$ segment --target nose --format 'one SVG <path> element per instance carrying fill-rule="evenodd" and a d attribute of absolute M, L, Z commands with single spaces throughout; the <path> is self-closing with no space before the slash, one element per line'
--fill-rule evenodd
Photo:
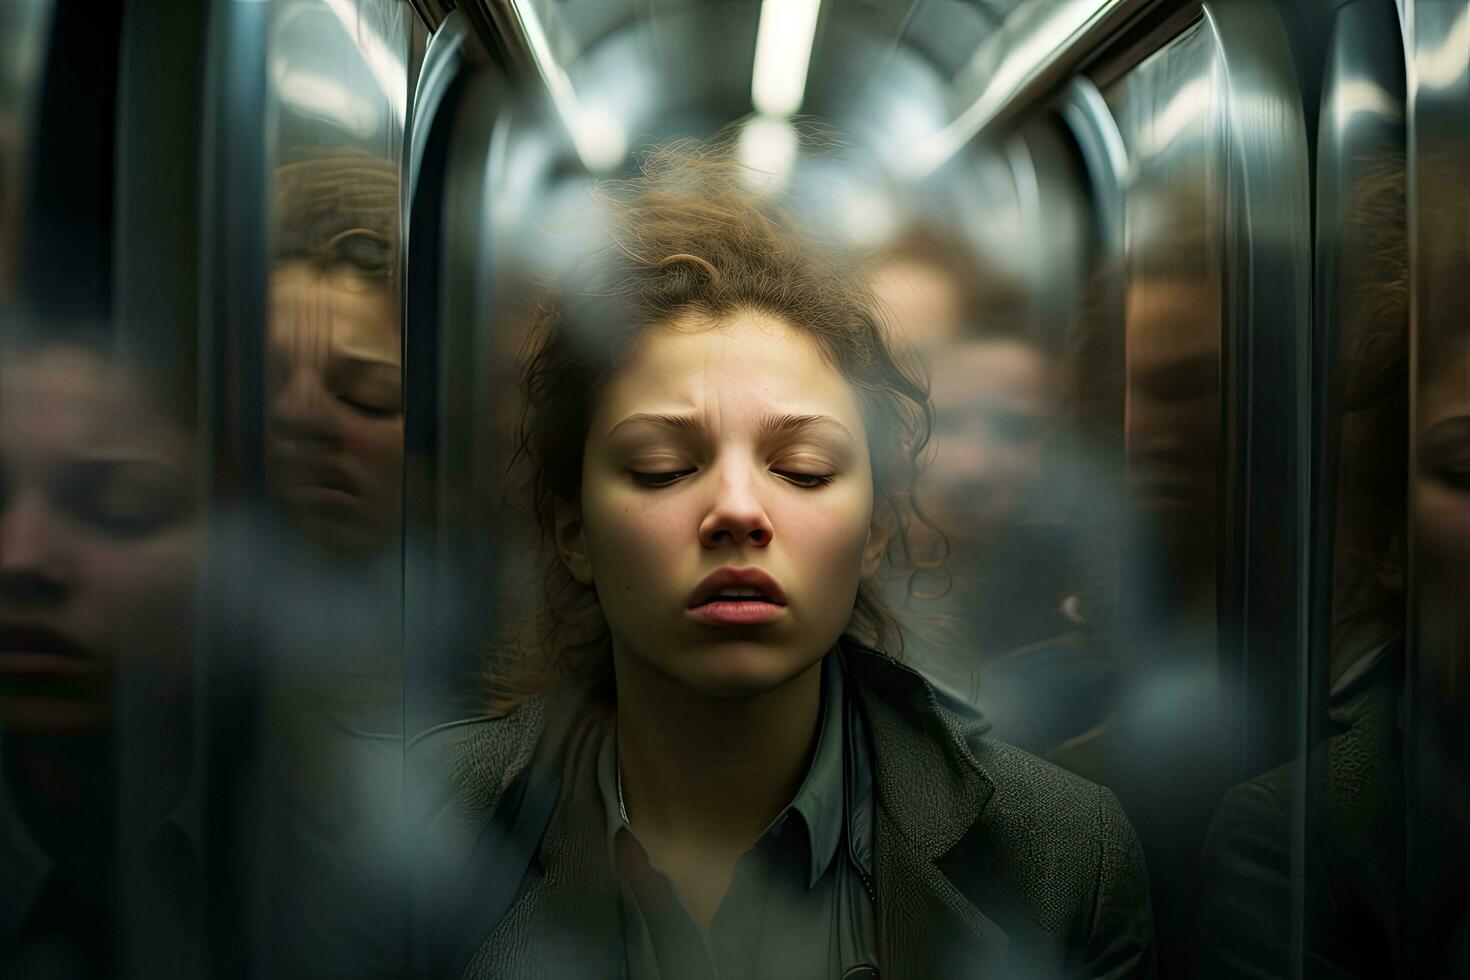
<path fill-rule="evenodd" d="M 21 493 L 7 500 L 0 500 L 0 606 L 29 606 L 44 605 L 60 601 L 66 595 L 65 576 L 56 547 L 56 529 L 47 504 L 38 493 Z"/>
<path fill-rule="evenodd" d="M 289 375 L 274 394 L 271 403 L 271 429 L 276 436 L 297 443 L 311 445 L 334 444 L 340 436 L 332 396 L 325 385 L 321 366 L 303 356 L 292 368 Z"/>
<path fill-rule="evenodd" d="M 757 492 L 756 475 L 752 467 L 730 464 L 721 465 L 716 484 L 716 496 L 702 522 L 699 531 L 701 544 L 707 548 L 714 548 L 726 543 L 742 544 L 747 543 L 763 548 L 769 545 L 773 537 L 773 526 Z"/>

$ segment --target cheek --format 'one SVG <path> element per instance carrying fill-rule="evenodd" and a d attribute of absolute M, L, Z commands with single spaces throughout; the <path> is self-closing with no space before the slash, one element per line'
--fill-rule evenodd
<path fill-rule="evenodd" d="M 1427 557 L 1438 562 L 1461 566 L 1470 564 L 1470 496 L 1450 489 L 1434 479 L 1420 480 L 1417 490 L 1417 514 L 1419 526 L 1419 539 Z"/>
<path fill-rule="evenodd" d="M 655 594 L 673 588 L 672 579 L 691 564 L 698 551 L 699 510 L 692 495 L 673 493 L 641 493 L 618 488 L 584 485 L 583 497 L 584 532 L 599 593 L 605 602 L 619 592 L 633 592 L 635 585 L 640 595 Z"/>
<path fill-rule="evenodd" d="M 381 483 L 392 483 L 393 487 L 376 487 L 376 489 L 396 489 L 403 456 L 403 423 L 401 417 L 389 419 L 373 419 L 357 417 L 343 422 L 343 443 L 349 455 L 356 459 Z"/>
<path fill-rule="evenodd" d="M 97 542 L 82 557 L 82 577 L 77 595 L 78 604 L 89 607 L 85 614 L 93 632 L 87 640 L 98 645 L 108 661 L 115 661 L 122 651 L 135 651 L 150 664 L 176 667 L 187 663 L 192 650 L 199 536 L 192 524 L 137 542 Z"/>
<path fill-rule="evenodd" d="M 808 595 L 821 595 L 828 599 L 843 597 L 849 604 L 860 577 L 863 555 L 871 527 L 872 513 L 872 494 L 862 488 L 847 486 L 787 499 L 771 509 L 776 542 L 784 541 L 783 555 L 799 573 Z"/>

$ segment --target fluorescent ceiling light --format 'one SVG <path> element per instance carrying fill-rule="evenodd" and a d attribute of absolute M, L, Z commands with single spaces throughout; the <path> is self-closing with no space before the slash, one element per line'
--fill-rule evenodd
<path fill-rule="evenodd" d="M 534 8 L 534 0 L 512 0 L 511 7 L 519 20 L 533 59 L 556 108 L 568 128 L 578 155 L 585 167 L 592 172 L 605 172 L 620 163 L 626 151 L 626 135 L 618 120 L 606 111 L 590 110 L 582 106 L 567 74 L 554 57 L 544 28 Z"/>
<path fill-rule="evenodd" d="M 755 109 L 763 115 L 778 116 L 794 114 L 800 108 L 804 95 L 821 0 L 763 0 L 758 30 L 752 84 L 752 99 Z"/>
<path fill-rule="evenodd" d="M 744 175 L 749 183 L 759 190 L 773 189 L 782 186 L 790 176 L 797 158 L 799 147 L 799 137 L 789 119 L 757 116 L 747 120 L 741 127 L 737 147 L 739 160 L 746 169 Z"/>
<path fill-rule="evenodd" d="M 382 105 L 343 86 L 337 80 L 301 70 L 289 70 L 278 73 L 275 82 L 279 98 L 299 113 L 308 117 L 326 119 L 361 137 L 369 137 L 381 127 L 383 118 Z"/>
<path fill-rule="evenodd" d="M 1410 57 L 1410 75 L 1417 83 L 1418 88 L 1448 89 L 1458 84 L 1470 65 L 1470 8 L 1463 8 L 1454 22 L 1435 48 L 1426 43 L 1420 44 Z"/>
<path fill-rule="evenodd" d="M 1074 51 L 1085 47 L 1087 39 L 1104 31 L 1110 23 L 1119 23 L 1147 5 L 1151 0 L 1041 0 L 1018 6 L 998 29 L 978 48 L 959 78 L 972 80 L 978 88 L 967 95 L 968 106 L 952 122 L 919 143 L 902 166 L 905 177 L 920 181 L 939 168 L 1004 111 L 1014 98 L 1045 71 Z"/>
<path fill-rule="evenodd" d="M 366 64 L 385 95 L 397 124 L 401 126 L 405 123 L 408 100 L 407 77 L 403 54 L 388 45 L 380 34 L 362 21 L 360 13 L 349 0 L 324 0 L 325 4 L 337 19 L 348 36 L 358 47 Z"/>

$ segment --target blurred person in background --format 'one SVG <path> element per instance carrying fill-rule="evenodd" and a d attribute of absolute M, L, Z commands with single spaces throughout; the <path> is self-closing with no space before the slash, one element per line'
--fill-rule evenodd
<path fill-rule="evenodd" d="M 0 843 L 0 974 L 8 978 L 98 977 L 111 973 L 116 946 L 120 814 L 141 812 L 143 869 L 159 880 L 169 922 L 181 972 L 189 971 L 196 926 L 188 882 L 197 856 L 195 818 L 189 786 L 192 738 L 191 682 L 201 526 L 196 494 L 194 441 L 188 408 L 161 403 L 159 386 L 108 357 L 94 338 L 39 339 L 0 337 L 0 757 L 3 761 Z M 147 778 L 118 785 L 118 759 L 135 750 L 148 754 Z M 119 677 L 128 676 L 128 736 L 138 742 L 120 745 Z"/>
<path fill-rule="evenodd" d="M 949 590 L 934 599 L 911 599 L 920 620 L 915 662 L 952 702 L 980 711 L 995 724 L 997 734 L 1030 751 L 1045 752 L 1095 722 L 1100 671 L 1079 629 L 1077 537 L 1063 513 L 1067 481 L 1053 451 L 1061 421 L 1065 370 L 1058 355 L 1030 333 L 1019 286 L 988 270 L 963 238 L 929 226 L 914 226 L 870 259 L 868 276 L 881 314 L 896 338 L 915 347 L 930 369 L 935 418 L 929 463 L 915 489 L 919 508 L 944 533 L 949 545 Z"/>

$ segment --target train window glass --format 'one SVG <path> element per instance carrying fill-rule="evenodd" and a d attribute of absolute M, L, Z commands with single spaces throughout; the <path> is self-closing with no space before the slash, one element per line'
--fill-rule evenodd
<path fill-rule="evenodd" d="M 1227 99 L 1219 40 L 1203 21 L 1183 33 L 1103 92 L 1127 151 L 1128 170 L 1116 177 L 1121 185 L 1124 245 L 1119 270 L 1122 307 L 1121 450 L 1123 465 L 1115 555 L 1117 608 L 1093 611 L 1112 624 L 1107 658 L 1115 667 L 1111 707 L 1097 725 L 1056 754 L 1057 760 L 1115 789 L 1139 829 L 1151 871 L 1161 969 L 1175 973 L 1187 959 L 1196 861 L 1220 786 L 1223 733 L 1220 724 L 1218 591 L 1224 305 L 1225 126 Z"/>
<path fill-rule="evenodd" d="M 22 3 L 9 4 L 0 15 L 4 23 L 0 30 L 0 101 L 0 305 L 9 304 L 15 291 L 27 171 L 26 150 L 29 144 L 27 137 L 33 124 L 46 34 L 51 19 L 50 0 L 30 0 Z"/>
<path fill-rule="evenodd" d="M 1465 319 L 1467 265 L 1470 261 L 1470 158 L 1464 141 L 1470 106 L 1464 83 L 1470 62 L 1464 42 L 1470 13 L 1464 4 L 1419 0 L 1407 3 L 1409 78 L 1409 193 L 1413 336 L 1410 568 L 1412 622 L 1407 731 L 1409 842 L 1406 961 L 1410 975 L 1458 975 L 1470 968 L 1470 907 L 1466 903 L 1464 834 L 1470 823 L 1470 747 L 1466 738 L 1467 564 L 1470 542 L 1464 461 L 1470 444 L 1470 338 Z"/>
<path fill-rule="evenodd" d="M 390 841 L 375 836 L 401 786 L 404 415 L 402 292 L 401 157 L 409 94 L 410 10 L 390 0 L 285 0 L 271 5 L 265 32 L 264 196 L 267 216 L 264 320 L 257 336 L 260 379 L 241 378 L 242 388 L 258 383 L 261 443 L 258 476 L 264 499 L 259 511 L 227 516 L 226 538 L 256 557 L 260 593 L 251 610 L 258 682 L 249 819 L 233 843 L 252 857 L 240 879 L 243 894 L 254 895 L 269 880 L 273 910 L 262 918 L 256 966 L 265 975 L 308 975 L 354 961 L 372 898 L 346 869 L 370 859 L 387 871 Z M 345 915 L 352 902 L 362 915 Z"/>
<path fill-rule="evenodd" d="M 1401 937 L 1403 841 L 1399 715 L 1404 667 L 1404 550 L 1408 415 L 1407 278 L 1402 54 L 1392 42 L 1398 28 L 1391 5 L 1365 2 L 1341 7 L 1332 28 L 1318 138 L 1315 346 L 1316 460 L 1311 607 L 1312 635 L 1307 725 L 1309 752 L 1230 788 L 1218 808 L 1201 867 L 1207 914 L 1203 915 L 1197 961 L 1205 976 L 1227 975 L 1243 969 L 1275 976 L 1301 967 L 1397 976 Z M 1295 889 L 1301 903 L 1299 924 L 1279 918 Z M 1297 866 L 1292 837 L 1300 830 L 1304 849 Z"/>

